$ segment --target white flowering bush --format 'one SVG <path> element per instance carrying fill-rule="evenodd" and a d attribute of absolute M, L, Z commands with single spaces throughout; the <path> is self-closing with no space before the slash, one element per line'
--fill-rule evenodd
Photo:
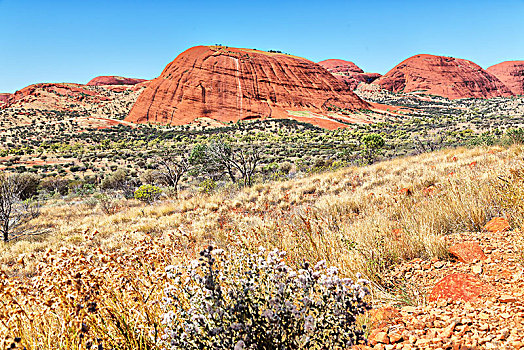
<path fill-rule="evenodd" d="M 338 269 L 334 267 L 327 268 L 324 260 L 313 266 L 305 262 L 301 269 L 295 270 L 284 262 L 285 253 L 277 250 L 267 252 L 262 248 L 258 254 L 227 254 L 222 250 L 209 247 L 200 253 L 201 257 L 187 266 L 170 266 L 166 268 L 169 282 L 166 287 L 163 302 L 164 313 L 162 323 L 165 327 L 161 345 L 166 349 L 308 349 L 346 348 L 364 341 L 364 329 L 357 325 L 356 317 L 370 308 L 364 299 L 369 292 L 364 279 L 353 280 L 339 277 Z"/>

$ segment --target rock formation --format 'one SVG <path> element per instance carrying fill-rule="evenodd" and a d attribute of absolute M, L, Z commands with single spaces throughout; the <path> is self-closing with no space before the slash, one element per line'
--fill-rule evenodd
<path fill-rule="evenodd" d="M 341 60 L 339 59 L 326 59 L 317 63 L 324 67 L 332 73 L 364 73 L 364 71 L 354 63 L 350 61 Z"/>
<path fill-rule="evenodd" d="M 8 100 L 11 95 L 12 94 L 6 93 L 0 93 L 0 106 L 1 106 L 6 103 L 7 103 Z"/>
<path fill-rule="evenodd" d="M 319 63 L 335 76 L 335 77 L 349 85 L 351 90 L 355 90 L 361 82 L 367 83 L 368 84 L 382 76 L 378 73 L 369 73 L 365 72 L 359 67 L 354 63 L 350 61 L 346 61 L 338 59 L 329 59 L 319 62 Z"/>
<path fill-rule="evenodd" d="M 329 112 L 333 107 L 351 110 L 369 108 L 369 104 L 362 100 L 320 65 L 302 58 L 284 54 L 218 46 L 198 46 L 189 49 L 182 53 L 166 67 L 159 77 L 151 81 L 139 97 L 126 120 L 141 123 L 153 123 L 179 125 L 190 123 L 197 118 L 206 117 L 223 122 L 229 122 L 253 118 L 294 118 L 289 111 L 307 111 L 321 115 L 311 118 L 311 123 L 321 125 L 320 119 L 328 119 Z"/>
<path fill-rule="evenodd" d="M 146 80 L 144 79 L 128 78 L 117 76 L 101 76 L 94 78 L 85 85 L 92 86 L 115 85 L 134 85 L 140 83 L 146 82 Z"/>
<path fill-rule="evenodd" d="M 476 64 L 468 60 L 424 54 L 420 54 L 406 59 L 380 78 L 373 82 L 384 89 L 394 92 L 402 92 L 406 93 L 413 92 L 442 96 L 450 99 L 507 97 L 513 95 L 511 91 L 497 78 L 484 70 Z"/>
<path fill-rule="evenodd" d="M 516 95 L 524 95 L 524 61 L 507 61 L 491 66 L 485 70 L 495 76 L 500 80 Z"/>

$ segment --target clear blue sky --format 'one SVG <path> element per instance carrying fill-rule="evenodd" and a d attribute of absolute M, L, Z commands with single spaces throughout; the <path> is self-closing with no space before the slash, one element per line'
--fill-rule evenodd
<path fill-rule="evenodd" d="M 13 92 L 30 84 L 40 82 L 73 82 L 84 83 L 97 75 L 117 75 L 150 79 L 159 75 L 163 68 L 181 52 L 192 46 L 218 43 L 230 46 L 280 50 L 316 61 L 329 58 L 338 58 L 352 60 L 366 71 L 384 73 L 404 59 L 418 53 L 429 53 L 469 59 L 484 67 L 506 60 L 524 60 L 524 0 L 476 1 L 423 0 L 417 1 L 372 0 L 322 1 L 236 1 L 98 0 L 0 0 L 0 92 Z"/>

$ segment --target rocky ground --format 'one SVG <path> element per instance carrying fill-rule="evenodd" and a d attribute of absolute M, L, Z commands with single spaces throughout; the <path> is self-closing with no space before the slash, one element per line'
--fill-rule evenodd
<path fill-rule="evenodd" d="M 369 339 L 370 348 L 378 349 L 524 349 L 524 271 L 522 245 L 522 234 L 518 231 L 510 231 L 505 219 L 500 218 L 489 223 L 482 232 L 472 233 L 460 233 L 449 235 L 451 261 L 436 260 L 426 261 L 418 259 L 397 266 L 391 273 L 391 280 L 403 281 L 425 300 L 417 306 L 406 306 L 399 308 L 388 306 L 374 311 L 372 319 L 374 320 Z"/>

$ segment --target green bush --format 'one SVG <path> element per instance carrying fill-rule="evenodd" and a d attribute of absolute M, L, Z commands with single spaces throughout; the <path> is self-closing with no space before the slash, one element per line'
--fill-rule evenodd
<path fill-rule="evenodd" d="M 162 192 L 162 190 L 154 185 L 147 184 L 139 187 L 134 193 L 134 198 L 141 201 L 149 203 L 153 202 L 159 198 Z"/>
<path fill-rule="evenodd" d="M 216 188 L 216 182 L 210 179 L 205 179 L 207 180 L 202 181 L 199 186 L 199 191 L 203 193 L 209 194 L 210 193 Z"/>

